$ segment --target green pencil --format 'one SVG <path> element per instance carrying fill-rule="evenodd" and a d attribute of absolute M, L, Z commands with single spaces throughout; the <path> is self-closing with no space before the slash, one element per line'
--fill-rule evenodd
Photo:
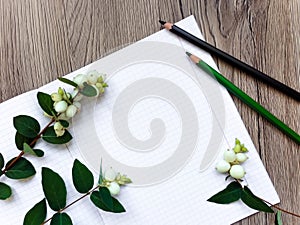
<path fill-rule="evenodd" d="M 298 144 L 300 144 L 300 137 L 297 133 L 276 117 L 261 105 L 254 100 L 244 92 L 232 83 L 222 75 L 202 60 L 196 56 L 188 52 L 186 52 L 186 53 L 193 62 L 199 67 L 212 76 L 231 93 L 237 97 L 246 104 L 266 119 L 280 130 L 292 139 Z"/>

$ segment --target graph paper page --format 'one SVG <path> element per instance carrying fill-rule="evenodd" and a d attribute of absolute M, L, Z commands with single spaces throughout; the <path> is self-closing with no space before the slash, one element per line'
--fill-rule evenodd
<path fill-rule="evenodd" d="M 213 195 L 227 186 L 224 175 L 217 173 L 214 168 L 216 162 L 222 158 L 222 152 L 233 145 L 235 138 L 239 138 L 249 149 L 249 159 L 245 164 L 247 174 L 245 180 L 254 193 L 273 204 L 278 203 L 279 199 L 247 131 L 229 94 L 211 78 L 190 62 L 184 51 L 188 51 L 200 57 L 217 70 L 216 65 L 210 55 L 165 30 L 161 30 L 153 35 L 67 75 L 70 79 L 77 74 L 95 70 L 106 73 L 108 86 L 105 94 L 98 100 L 85 100 L 82 104 L 82 110 L 72 122 L 70 131 L 75 138 L 68 144 L 60 146 L 39 142 L 38 146 L 46 152 L 43 158 L 28 157 L 37 170 L 37 174 L 25 182 L 15 181 L 4 178 L 1 182 L 8 182 L 13 188 L 13 196 L 7 201 L 1 201 L 0 224 L 22 224 L 26 212 L 35 204 L 44 198 L 41 183 L 41 167 L 48 167 L 61 175 L 66 183 L 68 193 L 67 204 L 80 197 L 73 186 L 71 172 L 74 159 L 78 159 L 93 171 L 97 179 L 101 158 L 105 168 L 110 166 L 132 178 L 133 184 L 123 187 L 117 197 L 126 209 L 126 213 L 118 214 L 108 213 L 95 208 L 88 197 L 66 210 L 71 217 L 74 224 L 105 224 L 109 225 L 122 224 L 135 225 L 146 224 L 199 224 L 224 225 L 233 223 L 256 212 L 239 202 L 228 205 L 219 205 L 205 201 Z M 1 104 L 0 111 L 2 118 L 10 118 L 0 122 L 3 132 L 0 142 L 1 151 L 7 160 L 18 154 L 14 142 L 15 131 L 12 124 L 13 117 L 21 114 L 30 115 L 38 119 L 42 126 L 48 123 L 37 103 L 36 96 L 37 91 L 52 93 L 60 86 L 65 86 L 61 82 L 55 81 L 36 90 L 23 94 Z M 193 15 L 177 23 L 178 26 L 203 39 Z M 54 213 L 49 208 L 47 219 Z"/>

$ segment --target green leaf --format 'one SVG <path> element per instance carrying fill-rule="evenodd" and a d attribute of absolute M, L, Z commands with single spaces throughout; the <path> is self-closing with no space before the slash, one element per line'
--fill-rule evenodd
<path fill-rule="evenodd" d="M 40 106 L 43 110 L 43 111 L 49 115 L 50 115 L 54 116 L 58 114 L 55 111 L 53 106 L 54 102 L 51 97 L 51 95 L 41 92 L 38 92 L 37 95 L 38 102 Z"/>
<path fill-rule="evenodd" d="M 65 131 L 64 135 L 62 136 L 57 137 L 56 132 L 55 134 L 54 126 L 49 126 L 51 127 L 48 127 L 42 136 L 42 139 L 49 143 L 56 144 L 64 144 L 70 141 L 72 138 L 71 134 L 66 130 Z"/>
<path fill-rule="evenodd" d="M 4 200 L 10 197 L 12 193 L 12 191 L 10 187 L 10 186 L 7 185 L 7 184 L 0 182 L 0 199 L 3 200 Z"/>
<path fill-rule="evenodd" d="M 2 169 L 4 167 L 5 163 L 4 159 L 2 154 L 0 152 L 0 169 Z"/>
<path fill-rule="evenodd" d="M 13 118 L 13 124 L 15 128 L 18 132 L 26 137 L 30 138 L 34 138 L 38 135 L 40 130 L 40 126 L 38 121 L 32 117 L 25 115 L 20 115 Z"/>
<path fill-rule="evenodd" d="M 99 175 L 98 184 L 102 184 L 104 177 L 103 179 L 104 175 L 103 177 L 102 164 L 102 157 L 101 159 L 100 166 L 100 170 Z"/>
<path fill-rule="evenodd" d="M 110 211 L 108 210 L 112 209 L 113 205 L 112 197 L 109 191 L 106 187 L 100 187 L 98 191 L 94 191 L 91 195 L 91 199 L 94 204 L 101 209 L 105 210 L 106 211 Z"/>
<path fill-rule="evenodd" d="M 39 157 L 43 157 L 44 156 L 44 152 L 42 150 L 38 149 L 33 149 L 33 151 L 34 151 L 36 156 Z"/>
<path fill-rule="evenodd" d="M 65 83 L 71 85 L 76 88 L 78 87 L 78 84 L 77 84 L 73 81 L 66 78 L 60 77 L 57 79 L 60 80 L 60 81 Z"/>
<path fill-rule="evenodd" d="M 47 200 L 43 199 L 35 205 L 26 213 L 23 223 L 23 225 L 41 225 L 44 221 L 46 219 L 47 209 L 46 205 L 46 201 Z"/>
<path fill-rule="evenodd" d="M 126 212 L 125 208 L 123 206 L 116 198 L 112 197 L 113 201 L 113 212 L 115 213 L 119 213 Z"/>
<path fill-rule="evenodd" d="M 69 214 L 63 213 L 55 213 L 53 216 L 52 220 L 51 221 L 50 225 L 71 225 L 73 224 L 71 218 L 67 215 Z"/>
<path fill-rule="evenodd" d="M 5 173 L 6 176 L 12 179 L 22 179 L 27 178 L 34 175 L 36 172 L 34 167 L 31 163 L 31 162 L 26 159 L 22 157 L 20 157 L 12 167 L 8 169 Z M 7 166 L 16 158 L 12 158 L 6 165 Z"/>
<path fill-rule="evenodd" d="M 105 211 L 117 213 L 121 213 L 126 211 L 119 201 L 111 196 L 109 190 L 105 187 L 100 187 L 99 191 L 95 191 L 91 194 L 90 198 L 94 205 L 101 209 Z"/>
<path fill-rule="evenodd" d="M 69 122 L 65 120 L 59 120 L 59 121 L 64 128 L 68 128 L 69 126 Z"/>
<path fill-rule="evenodd" d="M 36 154 L 32 148 L 26 143 L 24 143 L 23 146 L 23 150 L 24 152 L 29 154 L 37 156 L 36 155 Z"/>
<path fill-rule="evenodd" d="M 71 80 L 67 79 L 67 78 L 60 77 L 57 79 L 67 84 L 74 86 L 76 89 L 78 86 L 78 84 L 77 84 Z"/>
<path fill-rule="evenodd" d="M 86 96 L 91 97 L 96 96 L 97 94 L 97 90 L 92 86 L 86 83 L 84 83 L 84 87 L 80 90 L 80 93 Z"/>
<path fill-rule="evenodd" d="M 275 225 L 283 225 L 281 217 L 281 211 L 277 211 L 276 213 L 275 220 Z"/>
<path fill-rule="evenodd" d="M 253 194 L 250 189 L 246 186 L 245 186 L 242 191 L 241 196 L 241 200 L 248 206 L 253 209 L 261 211 L 270 213 L 274 213 L 274 212 L 271 207 L 268 206 L 264 201 Z"/>
<path fill-rule="evenodd" d="M 33 149 L 26 143 L 24 143 L 23 146 L 23 150 L 24 152 L 38 157 L 42 157 L 44 154 L 44 152 L 42 150 L 38 149 Z"/>
<path fill-rule="evenodd" d="M 79 161 L 80 160 L 75 159 L 73 164 L 72 171 L 72 175 L 73 183 L 76 189 L 79 193 L 87 193 L 93 186 L 94 182 L 94 178 L 92 172 L 83 164 Z"/>
<path fill-rule="evenodd" d="M 42 171 L 42 184 L 44 193 L 50 207 L 52 210 L 57 211 L 65 207 L 66 206 L 66 202 L 67 192 L 65 184 L 63 180 L 60 176 L 60 175 L 56 173 L 50 169 L 43 166 Z"/>
<path fill-rule="evenodd" d="M 15 138 L 15 142 L 16 146 L 19 150 L 23 150 L 23 144 L 26 143 L 29 145 L 33 142 L 34 138 L 29 138 L 23 135 L 18 132 L 16 132 Z M 34 147 L 35 143 L 31 146 Z"/>
<path fill-rule="evenodd" d="M 235 201 L 239 200 L 241 197 L 242 188 L 240 184 L 238 182 L 234 181 L 233 181 L 223 190 L 214 195 L 207 200 L 207 201 L 216 203 L 221 204 L 228 204 Z"/>

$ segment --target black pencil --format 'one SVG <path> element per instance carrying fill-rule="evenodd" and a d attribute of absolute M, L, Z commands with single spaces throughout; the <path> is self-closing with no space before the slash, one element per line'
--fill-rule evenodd
<path fill-rule="evenodd" d="M 256 78 L 260 79 L 264 82 L 285 94 L 295 99 L 295 100 L 300 101 L 300 93 L 297 91 L 280 82 L 260 71 L 236 58 L 221 50 L 200 39 L 184 30 L 177 26 L 171 23 L 160 20 L 158 21 L 168 30 L 184 39 L 206 51 L 220 58 L 234 66 L 248 73 Z"/>

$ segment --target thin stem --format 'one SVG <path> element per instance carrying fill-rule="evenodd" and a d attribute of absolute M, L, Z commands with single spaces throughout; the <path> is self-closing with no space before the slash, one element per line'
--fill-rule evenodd
<path fill-rule="evenodd" d="M 24 150 L 23 149 L 17 157 L 16 157 L 7 165 L 5 167 L 1 172 L 1 175 L 0 176 L 4 174 L 12 167 L 13 167 L 18 160 L 25 154 Z M 55 120 L 53 117 L 51 120 L 39 133 L 30 144 L 31 148 L 41 137 L 41 136 L 52 123 L 56 121 Z"/>
<path fill-rule="evenodd" d="M 83 195 L 66 206 L 58 211 L 57 212 L 57 213 L 61 213 L 62 212 L 71 206 L 84 198 L 89 195 L 94 191 L 102 185 L 98 185 L 92 189 L 88 192 Z M 41 225 L 43 225 L 50 221 L 51 219 L 52 221 L 53 216 L 44 221 Z"/>
<path fill-rule="evenodd" d="M 279 207 L 275 205 L 273 205 L 269 202 L 265 200 L 260 198 L 260 199 L 274 208 L 275 208 L 283 212 L 299 218 L 300 218 L 300 215 L 297 214 L 286 210 Z"/>
<path fill-rule="evenodd" d="M 264 199 L 260 198 L 261 197 L 255 196 L 257 197 L 264 202 L 268 204 L 272 207 L 277 209 L 283 212 L 299 218 L 300 218 L 300 215 L 286 210 L 279 207 L 275 205 L 273 205 L 269 202 Z M 236 179 L 237 182 L 241 184 L 240 181 L 241 180 Z"/>
<path fill-rule="evenodd" d="M 63 99 L 65 100 L 65 101 L 71 105 L 72 103 L 68 97 Z M 68 96 L 66 91 L 64 90 L 66 89 L 63 89 L 65 97 L 66 96 Z"/>
<path fill-rule="evenodd" d="M 9 170 L 19 159 L 23 156 L 25 152 L 22 150 L 18 156 L 16 157 L 7 165 L 6 166 L 2 171 L 2 174 L 1 175 L 5 174 L 5 172 Z"/>
<path fill-rule="evenodd" d="M 52 118 L 51 120 L 42 130 L 30 144 L 31 147 L 37 142 L 40 137 L 41 139 L 41 136 L 51 124 L 55 122 L 55 118 Z"/>

